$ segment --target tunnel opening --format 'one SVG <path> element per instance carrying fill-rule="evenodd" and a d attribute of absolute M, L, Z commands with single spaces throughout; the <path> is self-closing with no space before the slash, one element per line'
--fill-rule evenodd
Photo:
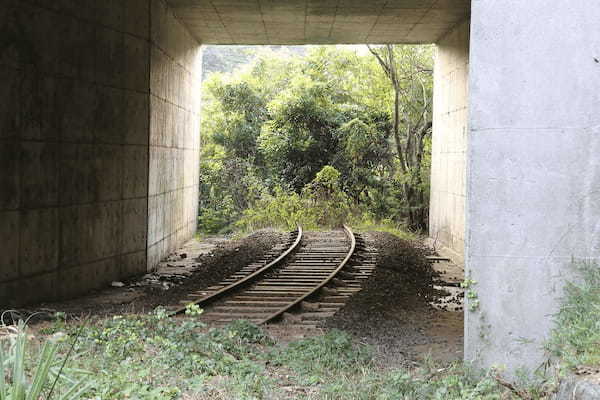
<path fill-rule="evenodd" d="M 252 1 L 239 9 L 225 4 L 199 5 L 158 0 L 83 6 L 10 2 L 1 15 L 1 28 L 9 40 L 3 50 L 2 66 L 8 81 L 2 96 L 22 101 L 5 101 L 9 106 L 3 116 L 3 181 L 8 189 L 1 192 L 4 240 L 2 287 L 3 300 L 7 305 L 72 296 L 120 278 L 154 269 L 159 261 L 196 232 L 199 182 L 196 167 L 199 154 L 201 63 L 200 44 L 255 43 L 299 44 L 308 43 L 417 43 L 444 42 L 468 15 L 468 2 L 434 1 L 364 5 L 347 3 L 335 7 L 313 6 L 306 8 L 293 4 L 258 7 Z M 431 236 L 449 243 L 456 242 L 453 235 L 440 235 L 437 231 L 456 233 L 447 216 L 429 226 L 440 226 Z M 435 220 L 435 206 L 449 191 L 432 189 L 431 221 Z M 447 48 L 466 48 L 465 44 L 448 43 Z M 60 27 L 64 40 L 60 40 L 55 27 Z M 431 149 L 436 149 L 435 131 Z"/>
<path fill-rule="evenodd" d="M 300 222 L 307 230 L 346 223 L 355 227 L 380 225 L 386 229 L 425 234 L 428 220 L 431 144 L 433 68 L 433 46 L 331 46 L 261 47 L 211 46 L 204 48 L 204 88 L 200 188 L 199 229 L 203 234 L 249 230 L 270 226 L 292 229 Z"/>
<path fill-rule="evenodd" d="M 294 153 L 288 149 L 280 150 L 284 145 L 294 141 L 285 129 L 292 130 L 300 126 L 307 130 L 312 129 L 319 131 L 305 122 L 308 118 L 302 113 L 310 112 L 310 96 L 308 100 L 302 90 L 289 90 L 295 86 L 306 89 L 306 82 L 296 83 L 291 77 L 300 77 L 305 81 L 316 80 L 313 76 L 320 73 L 337 82 L 345 79 L 353 84 L 354 96 L 346 96 L 354 99 L 359 91 L 363 96 L 366 92 L 376 99 L 373 88 L 392 84 L 385 74 L 385 64 L 380 64 L 377 57 L 390 57 L 382 52 L 382 47 L 374 47 L 374 55 L 364 46 L 349 46 L 352 56 L 344 53 L 343 46 L 325 48 L 319 46 L 291 48 L 291 52 L 284 47 L 278 50 L 283 52 L 278 54 L 270 49 L 268 55 L 255 55 L 260 47 L 210 46 L 204 49 L 204 77 L 208 75 L 206 62 L 207 56 L 214 59 L 219 68 L 228 61 L 219 58 L 218 48 L 241 64 L 245 64 L 246 68 L 237 69 L 236 73 L 230 73 L 226 76 L 220 75 L 203 82 L 210 91 L 210 99 L 204 99 L 203 128 L 202 134 L 211 138 L 204 137 L 202 148 L 207 151 L 201 158 L 201 164 L 206 162 L 204 169 L 208 166 L 214 171 L 201 171 L 200 184 L 199 230 L 214 234 L 220 229 L 222 233 L 237 230 L 251 231 L 268 226 L 293 229 L 296 223 L 301 223 L 306 228 L 327 229 L 325 224 L 319 225 L 317 220 L 304 219 L 296 213 L 294 206 L 305 213 L 307 208 L 320 206 L 314 201 L 303 204 L 304 187 L 314 185 L 313 179 L 322 169 L 332 163 L 334 168 L 339 165 L 331 162 L 335 157 L 319 157 L 315 166 L 308 170 L 309 178 L 303 177 L 300 168 L 309 164 L 314 153 L 307 151 L 308 159 L 302 159 L 302 151 L 296 150 L 297 164 L 290 168 L 288 175 L 275 176 L 280 182 L 285 181 L 287 185 L 287 191 L 279 187 L 275 190 L 267 188 L 261 193 L 260 189 L 253 193 L 243 181 L 249 177 L 243 172 L 249 169 L 241 163 L 247 162 L 255 168 L 262 160 L 255 164 L 257 155 L 263 148 L 259 147 L 266 143 L 273 148 L 273 135 L 280 135 L 274 139 L 282 158 Z M 463 266 L 452 251 L 442 250 L 444 256 L 451 256 L 458 264 L 442 257 L 431 272 L 441 274 L 433 280 L 426 271 L 418 271 L 422 267 L 428 271 L 429 265 L 424 266 L 418 257 L 412 258 L 409 254 L 415 250 L 405 248 L 399 250 L 393 246 L 402 247 L 407 245 L 397 243 L 392 237 L 378 237 L 374 240 L 382 246 L 382 251 L 387 259 L 388 264 L 394 265 L 390 270 L 396 269 L 396 273 L 385 275 L 385 271 L 380 273 L 379 283 L 372 283 L 373 288 L 362 293 L 362 297 L 354 301 L 329 322 L 330 326 L 340 326 L 359 336 L 369 335 L 359 327 L 371 329 L 373 337 L 377 338 L 372 344 L 388 348 L 391 358 L 403 359 L 399 354 L 405 351 L 424 354 L 433 351 L 437 353 L 437 357 L 445 360 L 460 359 L 462 355 L 462 333 L 463 329 L 462 312 L 462 290 L 460 284 L 464 278 Z M 461 92 L 465 95 L 457 101 L 450 97 L 449 90 L 458 90 L 449 84 L 442 87 L 445 95 L 435 98 L 439 106 L 445 107 L 436 114 L 434 109 L 432 114 L 431 108 L 435 95 L 422 89 L 418 94 L 428 96 L 424 106 L 430 114 L 429 130 L 431 127 L 431 119 L 436 119 L 437 126 L 443 126 L 445 130 L 461 130 L 456 133 L 462 139 L 466 133 L 466 91 Z M 370 146 L 388 147 L 388 157 L 394 157 L 394 153 L 398 149 L 395 145 L 391 122 L 393 111 L 389 110 L 397 106 L 408 108 L 407 104 L 393 104 L 393 91 L 388 86 L 388 126 L 378 126 L 383 130 L 388 130 L 388 134 L 383 141 L 376 141 L 374 136 L 367 140 Z M 451 80 L 460 74 L 466 74 L 468 61 L 461 60 L 461 54 L 453 54 L 452 50 L 442 54 L 442 63 L 450 63 L 449 67 L 437 72 L 443 80 Z M 371 224 L 366 229 L 360 215 L 356 219 L 356 214 L 333 212 L 329 209 L 334 222 L 330 227 L 340 223 L 340 220 L 354 220 L 349 225 L 359 230 L 376 230 L 381 229 L 381 220 Z M 436 142 L 437 157 L 443 158 L 449 154 L 456 155 L 463 143 L 457 143 L 457 139 L 453 139 L 451 144 L 438 138 Z M 371 307 L 376 301 L 388 314 L 393 308 L 396 314 L 403 314 L 402 318 L 391 317 L 386 319 L 374 317 L 375 311 L 365 312 L 365 308 L 369 303 Z M 347 71 L 352 63 L 367 71 L 372 75 L 381 73 L 379 84 L 375 83 L 366 76 L 352 77 L 352 73 Z M 232 199 L 238 191 L 247 196 L 239 210 L 233 210 L 230 204 L 225 206 L 222 201 L 228 197 Z M 416 63 L 410 66 L 420 71 L 431 73 L 429 87 L 433 87 L 433 50 L 428 65 Z M 456 165 L 448 167 L 446 159 L 441 161 L 436 172 L 445 174 L 437 179 L 456 179 L 461 172 L 456 172 L 450 177 L 444 168 L 458 168 Z M 327 121 L 317 120 L 331 131 L 340 133 L 340 126 L 359 119 L 354 115 L 338 125 L 328 125 Z M 427 243 L 440 248 L 446 243 L 447 237 L 440 237 L 436 229 L 436 237 Z M 415 54 L 424 49 L 434 49 L 425 47 L 407 47 L 409 55 L 404 61 L 409 60 L 414 61 Z M 468 33 L 468 26 L 450 40 L 453 46 L 460 48 L 460 39 L 464 40 L 465 29 Z M 407 326 L 412 324 L 413 329 L 423 321 L 427 321 L 426 325 L 419 329 L 430 331 L 419 339 L 415 331 Z M 339 67 L 344 65 L 347 69 L 338 76 L 322 64 Z M 396 283 L 387 288 L 386 284 L 394 280 L 411 281 L 400 291 Z M 261 168 L 286 169 L 285 163 L 267 165 L 261 164 Z M 406 221 L 406 212 L 401 223 L 397 217 L 395 227 L 393 223 L 385 227 L 389 230 L 399 232 L 394 228 Z M 352 169 L 340 175 L 341 181 L 352 180 Z M 425 158 L 431 157 L 431 142 L 423 144 L 429 148 L 422 149 Z M 282 110 L 290 113 L 298 124 L 285 124 L 287 115 Z M 367 59 L 372 57 L 370 69 L 358 60 L 362 56 Z M 339 94 L 348 88 L 332 88 L 343 103 L 344 94 Z M 269 102 L 276 105 L 279 116 L 269 115 L 273 110 L 268 107 Z M 407 267 L 407 260 L 398 260 L 398 251 L 409 259 L 408 263 L 419 264 Z M 421 340 L 421 346 L 407 346 L 406 342 L 411 340 Z M 299 190 L 295 191 L 290 183 L 297 179 L 300 183 Z M 415 300 L 420 296 L 431 298 L 428 304 Z M 456 221 L 461 218 L 446 210 L 443 217 L 451 216 Z M 438 191 L 443 190 L 458 182 L 446 182 L 446 188 L 435 187 Z M 261 179 L 255 174 L 253 178 L 248 180 L 255 184 Z M 343 206 L 342 201 L 336 197 L 338 212 Z M 375 104 L 384 107 L 385 101 L 370 100 Z M 397 272 L 404 268 L 413 272 L 404 275 Z M 239 53 L 245 50 L 249 52 L 239 61 Z M 332 103 L 322 102 L 318 106 L 324 109 Z M 347 142 L 341 140 L 333 145 L 341 147 Z M 431 166 L 427 165 L 423 168 L 429 176 Z M 299 98 L 303 100 L 302 108 L 296 106 Z M 458 187 L 453 191 L 460 194 L 465 189 Z M 376 166 L 366 171 L 373 176 Z M 236 67 L 226 66 L 227 72 L 233 71 Z M 381 290 L 393 297 L 380 296 Z M 406 150 L 406 139 L 402 140 L 401 146 Z M 407 138 L 406 130 L 402 130 L 399 134 Z M 266 72 L 268 84 L 264 82 L 265 77 L 259 76 Z M 343 189 L 352 191 L 352 185 L 347 185 Z M 346 153 L 340 152 L 337 157 L 347 157 Z M 386 163 L 379 152 L 379 162 Z M 408 75 L 419 72 L 409 71 L 402 71 Z M 466 84 L 466 78 L 462 77 L 462 82 L 456 85 Z M 403 332 L 399 335 L 390 334 L 391 331 Z M 224 166 L 224 162 L 233 161 L 228 167 Z M 441 208 L 448 205 L 437 205 L 436 212 Z M 436 57 L 436 64 L 439 69 L 440 59 Z M 362 149 L 354 147 L 353 149 L 357 154 Z M 341 135 L 350 134 L 342 128 Z M 255 126 L 244 130 L 246 124 Z M 439 224 L 440 216 L 436 216 L 435 222 Z M 267 125 L 277 123 L 275 129 Z M 256 116 L 262 116 L 263 119 L 252 119 Z M 389 215 L 379 215 L 382 220 Z M 392 179 L 381 175 L 380 179 Z M 395 196 L 403 196 L 398 190 Z M 207 230 L 203 223 L 207 224 L 211 227 Z M 248 206 L 254 202 L 259 206 Z M 221 146 L 221 152 L 214 149 Z M 354 208 L 361 207 L 354 202 Z M 268 100 L 260 99 L 260 94 Z M 379 127 L 374 127 L 369 133 L 374 131 Z M 372 328 L 379 325 L 379 330 Z M 291 207 L 283 210 L 277 208 Z M 455 243 L 456 249 L 461 247 Z M 302 58 L 307 61 L 297 61 Z M 431 135 L 426 138 L 431 141 Z M 271 181 L 276 181 L 271 175 Z M 430 200 L 426 198 L 427 206 Z M 344 54 L 339 61 L 340 54 Z M 428 125 L 425 120 L 423 126 Z M 218 137 L 214 141 L 213 135 Z M 450 125 L 451 120 L 455 125 Z M 287 217 L 282 219 L 282 214 Z M 264 157 L 264 153 L 258 155 Z M 439 167 L 443 163 L 445 167 Z M 229 146 L 227 150 L 222 150 Z"/>
<path fill-rule="evenodd" d="M 426 1 L 422 4 L 341 4 L 334 7 L 285 5 L 229 7 L 223 4 L 195 5 L 159 0 L 83 6 L 10 2 L 1 15 L 2 31 L 11 39 L 3 50 L 2 67 L 10 81 L 2 95 L 23 100 L 3 113 L 3 180 L 11 190 L 2 191 L 4 250 L 0 297 L 5 305 L 18 305 L 77 296 L 128 277 L 156 270 L 161 261 L 196 233 L 200 182 L 197 167 L 200 154 L 202 43 L 275 43 L 282 45 L 313 43 L 427 43 L 448 40 L 447 49 L 466 47 L 452 32 L 468 31 L 468 8 L 465 2 Z M 297 191 L 312 184 L 318 172 L 331 163 L 333 177 L 344 166 L 339 157 L 314 166 L 296 186 Z M 446 215 L 440 220 L 430 214 L 436 243 L 461 243 L 438 232 L 457 231 Z M 373 114 L 346 129 L 375 130 L 377 116 Z M 446 208 L 433 205 L 449 191 L 432 187 L 432 211 Z M 368 140 L 358 135 L 346 150 L 356 153 Z M 293 180 L 305 160 L 299 159 L 287 177 Z M 445 115 L 451 115 L 457 107 L 443 105 Z M 317 183 L 313 194 L 331 189 Z M 337 128 L 357 118 L 343 117 Z M 341 172 L 340 185 L 352 174 Z M 54 29 L 59 26 L 65 40 L 60 40 Z M 437 167 L 435 155 L 431 166 L 445 171 L 449 166 Z M 449 65 L 460 65 L 460 61 L 449 58 Z M 306 13 L 306 19 L 296 19 L 298 13 Z M 436 154 L 435 133 L 431 153 Z M 379 161 L 380 155 L 371 153 L 372 160 Z M 366 74 L 356 84 L 370 78 Z M 330 203 L 330 213 L 338 212 Z M 446 72 L 454 77 L 456 69 Z"/>

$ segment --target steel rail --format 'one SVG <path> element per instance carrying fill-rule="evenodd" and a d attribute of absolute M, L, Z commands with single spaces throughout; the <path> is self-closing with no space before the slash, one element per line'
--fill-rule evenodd
<path fill-rule="evenodd" d="M 195 305 L 206 305 L 214 301 L 219 299 L 233 291 L 243 286 L 251 283 L 259 277 L 281 262 L 290 254 L 295 250 L 301 241 L 303 234 L 303 230 L 301 226 L 297 224 L 297 235 L 296 239 L 292 245 L 274 260 L 247 276 L 233 283 L 222 288 L 211 294 L 196 300 L 191 301 L 184 306 L 174 311 L 173 314 L 179 314 L 185 312 L 187 308 L 190 304 Z"/>
<path fill-rule="evenodd" d="M 344 225 L 343 227 L 347 235 L 351 242 L 350 249 L 343 260 L 323 281 L 308 292 L 290 303 L 282 307 L 257 323 L 258 324 L 264 324 L 277 318 L 283 315 L 284 313 L 298 305 L 303 301 L 313 295 L 327 285 L 338 273 L 345 266 L 352 256 L 356 247 L 356 239 L 353 232 L 348 226 Z"/>

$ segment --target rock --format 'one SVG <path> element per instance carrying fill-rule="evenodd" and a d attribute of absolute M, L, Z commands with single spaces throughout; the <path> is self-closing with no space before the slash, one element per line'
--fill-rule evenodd
<path fill-rule="evenodd" d="M 122 282 L 118 281 L 113 281 L 111 284 L 112 287 L 116 287 L 118 288 L 123 287 L 126 285 Z"/>
<path fill-rule="evenodd" d="M 180 255 L 181 259 L 186 259 L 187 257 L 187 253 L 181 253 Z"/>

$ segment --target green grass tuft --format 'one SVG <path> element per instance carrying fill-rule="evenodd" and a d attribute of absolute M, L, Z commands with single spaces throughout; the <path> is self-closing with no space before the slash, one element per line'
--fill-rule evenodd
<path fill-rule="evenodd" d="M 553 355 L 561 359 L 565 367 L 571 369 L 581 366 L 600 366 L 600 268 L 596 263 L 588 262 L 578 262 L 573 264 L 581 279 L 576 282 L 568 282 L 565 287 L 565 297 L 562 305 L 555 319 L 556 326 L 552 333 L 548 348 Z"/>

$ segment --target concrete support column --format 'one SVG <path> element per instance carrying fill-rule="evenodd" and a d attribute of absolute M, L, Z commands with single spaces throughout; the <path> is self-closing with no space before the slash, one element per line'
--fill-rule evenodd
<path fill-rule="evenodd" d="M 468 79 L 469 57 L 469 21 L 465 20 L 448 33 L 436 43 L 436 51 L 434 75 L 432 156 L 429 226 L 429 235 L 434 241 L 436 248 L 445 250 L 458 263 L 462 263 L 464 258 L 465 208 L 466 190 L 465 180 L 466 174 L 466 156 L 468 140 Z"/>
<path fill-rule="evenodd" d="M 471 13 L 470 106 L 466 216 L 466 264 L 479 304 L 470 301 L 473 311 L 466 307 L 466 358 L 482 366 L 505 364 L 511 371 L 520 366 L 535 368 L 544 360 L 543 344 L 552 327 L 552 314 L 557 311 L 563 282 L 572 277 L 570 266 L 572 256 L 596 259 L 600 256 L 600 55 L 599 19 L 600 2 L 548 2 L 541 0 L 519 1 L 495 1 L 473 0 Z"/>
<path fill-rule="evenodd" d="M 153 269 L 161 259 L 195 234 L 197 222 L 199 178 L 200 110 L 202 52 L 199 43 L 175 17 L 172 11 L 163 0 L 151 0 L 151 18 L 150 109 L 149 162 L 147 270 Z"/>

